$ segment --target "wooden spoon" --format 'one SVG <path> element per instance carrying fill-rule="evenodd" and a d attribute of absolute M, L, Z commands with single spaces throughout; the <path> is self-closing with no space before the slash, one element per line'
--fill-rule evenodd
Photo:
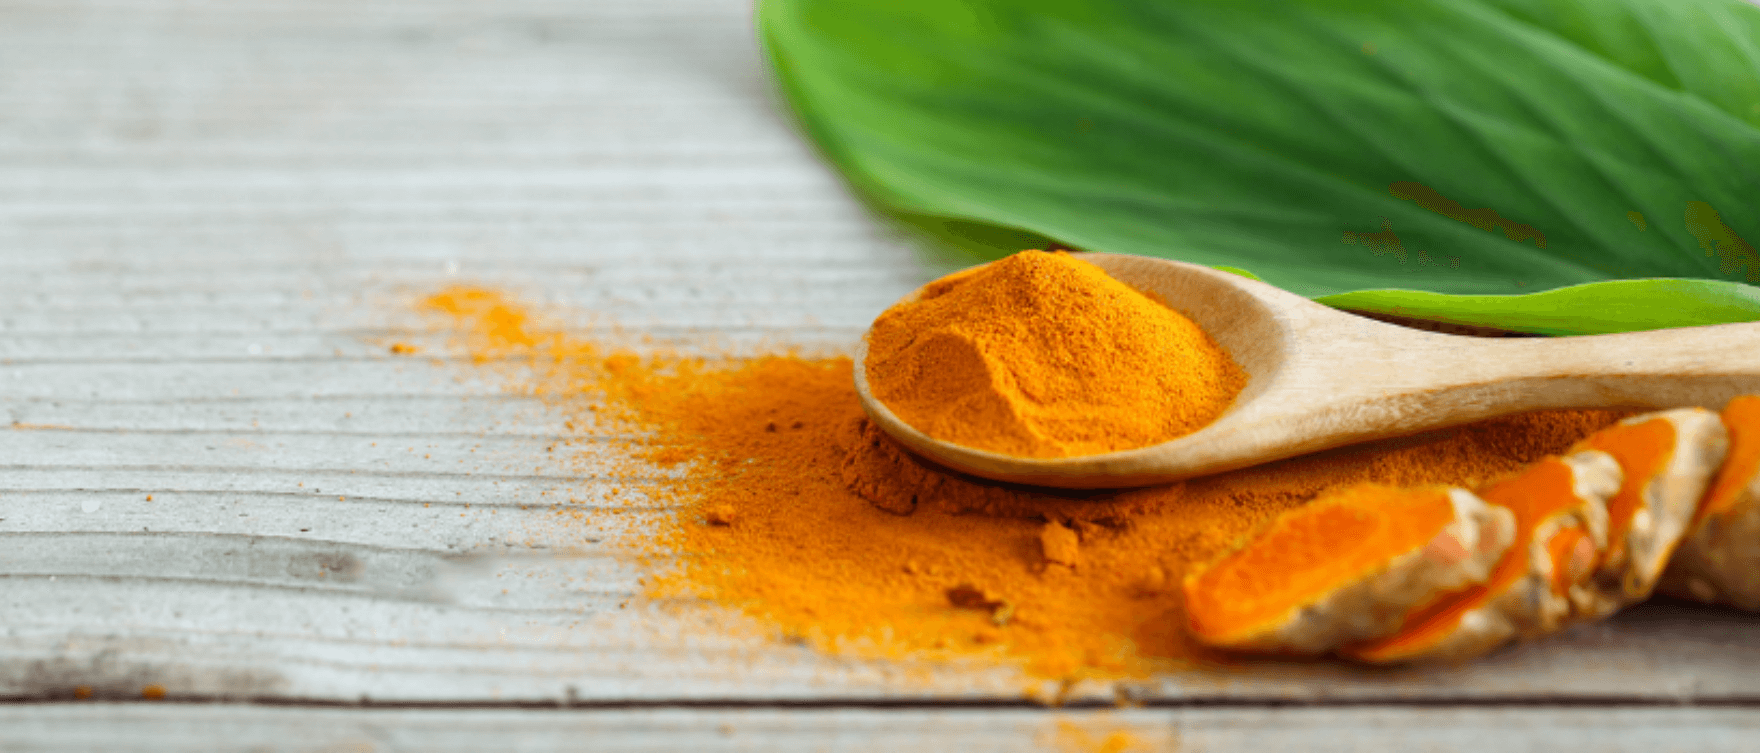
<path fill-rule="evenodd" d="M 996 480 L 1062 488 L 1116 488 L 1146 485 L 1230 470 L 1325 449 L 1537 409 L 1618 407 L 1651 409 L 1694 405 L 1717 409 L 1736 395 L 1760 392 L 1760 322 L 1564 338 L 1477 338 L 1419 331 L 1332 309 L 1264 283 L 1202 266 L 1149 257 L 1086 252 L 1080 256 L 1126 284 L 1158 296 L 1203 327 L 1248 373 L 1249 381 L 1232 406 L 1213 423 L 1189 435 L 1151 446 L 1102 454 L 1057 458 L 1023 458 L 962 446 L 932 438 L 903 422 L 871 394 L 865 375 L 866 337 L 855 355 L 855 383 L 867 414 L 888 434 L 914 452 L 953 469 Z"/>

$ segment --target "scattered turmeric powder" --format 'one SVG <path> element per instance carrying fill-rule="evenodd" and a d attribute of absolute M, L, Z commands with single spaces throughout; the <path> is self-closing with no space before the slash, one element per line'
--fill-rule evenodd
<path fill-rule="evenodd" d="M 1026 458 L 1097 454 L 1158 444 L 1192 432 L 1218 418 L 1245 385 L 1246 374 L 1196 323 L 1070 254 L 1024 251 L 995 262 L 931 282 L 913 298 L 884 312 L 869 330 L 865 372 L 873 396 L 906 423 L 937 439 Z"/>
<path fill-rule="evenodd" d="M 432 295 L 423 301 L 424 307 L 444 313 L 471 325 L 463 334 L 471 339 L 467 343 L 472 359 L 480 363 L 498 354 L 514 351 L 528 354 L 538 343 L 527 331 L 528 313 L 493 291 L 457 286 Z"/>
<path fill-rule="evenodd" d="M 1046 562 L 1075 568 L 1080 563 L 1080 550 L 1078 533 L 1056 521 L 1050 521 L 1045 523 L 1039 534 L 1039 538 L 1042 554 Z"/>
<path fill-rule="evenodd" d="M 1237 547 L 1282 513 L 1331 490 L 1355 484 L 1480 486 L 1568 446 L 1626 414 L 1613 411 L 1551 411 L 1514 416 L 1147 489 L 1090 492 L 1041 490 L 985 481 L 939 470 L 904 451 L 867 421 L 854 391 L 848 358 L 786 355 L 714 358 L 625 351 L 539 325 L 526 309 L 495 291 L 456 287 L 428 299 L 428 309 L 448 317 L 471 355 L 515 360 L 515 387 L 548 398 L 578 435 L 623 444 L 644 466 L 608 467 L 604 451 L 547 454 L 561 462 L 586 464 L 595 473 L 647 474 L 655 466 L 676 470 L 649 495 L 670 505 L 670 517 L 624 543 L 634 552 L 672 565 L 647 583 L 650 597 L 694 597 L 734 607 L 822 650 L 870 655 L 1008 658 L 1039 678 L 1134 677 L 1213 655 L 1186 635 L 1181 585 L 1188 571 Z"/>
<path fill-rule="evenodd" d="M 1131 753 L 1148 749 L 1146 744 L 1125 730 L 1100 731 L 1068 720 L 1058 720 L 1056 727 L 1056 749 L 1061 753 Z"/>

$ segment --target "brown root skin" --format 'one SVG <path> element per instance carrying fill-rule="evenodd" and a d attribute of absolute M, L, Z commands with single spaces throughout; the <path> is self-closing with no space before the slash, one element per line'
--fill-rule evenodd
<path fill-rule="evenodd" d="M 1674 596 L 1730 606 L 1749 611 L 1760 611 L 1760 465 L 1753 462 L 1755 454 L 1760 452 L 1760 396 L 1747 396 L 1735 399 L 1724 410 L 1724 421 L 1732 436 L 1731 448 L 1717 483 L 1730 485 L 1730 499 L 1712 499 L 1712 495 L 1723 496 L 1714 489 L 1700 505 L 1718 504 L 1721 508 L 1703 513 L 1701 521 L 1681 543 L 1658 585 L 1658 591 Z M 1748 476 L 1724 478 L 1722 472 Z"/>
<path fill-rule="evenodd" d="M 1571 510 L 1551 517 L 1537 525 L 1528 554 L 1530 563 L 1528 571 L 1514 586 L 1493 600 L 1492 605 L 1506 617 L 1516 638 L 1531 639 L 1554 632 L 1584 619 L 1574 610 L 1573 593 L 1587 587 L 1594 574 L 1593 566 L 1586 566 L 1566 582 L 1562 594 L 1556 587 L 1559 569 L 1568 567 L 1569 561 L 1555 561 L 1549 545 L 1554 538 L 1572 528 L 1584 530 L 1595 551 L 1605 550 L 1608 522 L 1605 501 L 1620 488 L 1622 472 L 1616 461 L 1604 452 L 1584 451 L 1563 458 L 1575 471 L 1576 493 L 1582 503 Z"/>
<path fill-rule="evenodd" d="M 1650 596 L 1676 548 L 1684 538 L 1702 497 L 1728 451 L 1728 434 L 1716 413 L 1698 408 L 1684 408 L 1632 417 L 1621 422 L 1622 426 L 1653 419 L 1663 419 L 1673 424 L 1676 439 L 1673 453 L 1652 478 L 1643 481 L 1639 505 L 1621 541 L 1609 541 L 1611 556 L 1598 567 L 1591 585 L 1574 594 L 1576 612 L 1586 619 L 1599 619 Z"/>
<path fill-rule="evenodd" d="M 1385 567 L 1294 609 L 1267 628 L 1245 635 L 1222 638 L 1194 633 L 1198 639 L 1217 647 L 1246 652 L 1306 656 L 1324 655 L 1345 644 L 1380 639 L 1398 629 L 1412 609 L 1443 593 L 1483 581 L 1514 538 L 1514 518 L 1508 510 L 1491 506 L 1465 489 L 1451 488 L 1447 492 L 1455 511 L 1454 519 L 1423 546 L 1391 559 Z"/>
<path fill-rule="evenodd" d="M 1725 515 L 1707 519 L 1680 547 L 1658 585 L 1658 591 L 1673 596 L 1729 606 L 1749 611 L 1760 611 L 1760 477 L 1756 477 L 1737 506 Z"/>
<path fill-rule="evenodd" d="M 1587 619 L 1575 607 L 1595 573 L 1594 560 L 1607 548 L 1609 521 L 1605 503 L 1621 486 L 1624 472 L 1612 456 L 1600 451 L 1583 451 L 1564 457 L 1575 473 L 1575 495 L 1584 502 L 1567 515 L 1555 516 L 1536 527 L 1530 554 L 1532 567 L 1508 602 L 1520 636 L 1528 640 Z M 1573 526 L 1585 532 L 1591 549 L 1582 553 L 1587 562 L 1571 577 L 1563 579 L 1563 593 L 1554 587 L 1560 580 L 1559 568 L 1569 569 L 1570 560 L 1555 561 L 1550 550 L 1551 540 Z"/>

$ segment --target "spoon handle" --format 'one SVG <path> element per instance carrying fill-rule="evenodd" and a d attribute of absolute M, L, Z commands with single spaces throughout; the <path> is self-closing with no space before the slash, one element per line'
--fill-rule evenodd
<path fill-rule="evenodd" d="M 1760 323 L 1742 323 L 1570 338 L 1503 340 L 1484 355 L 1497 357 L 1509 378 L 1547 380 L 1533 388 L 1537 396 L 1555 404 L 1657 407 L 1696 405 L 1716 409 L 1738 394 L 1760 391 Z"/>
<path fill-rule="evenodd" d="M 1582 337 L 1485 339 L 1431 334 L 1366 321 L 1297 339 L 1306 343 L 1274 379 L 1281 383 L 1262 400 L 1244 406 L 1241 426 L 1250 434 L 1301 437 L 1300 445 L 1318 448 L 1363 438 L 1409 433 L 1516 412 L 1550 408 L 1659 408 L 1695 405 L 1717 409 L 1735 395 L 1760 392 L 1760 323 L 1731 324 Z M 1336 359 L 1348 356 L 1353 364 L 1342 368 Z"/>

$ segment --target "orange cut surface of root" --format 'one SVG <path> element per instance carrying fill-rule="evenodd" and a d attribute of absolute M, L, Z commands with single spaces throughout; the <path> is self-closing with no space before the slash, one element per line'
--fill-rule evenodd
<path fill-rule="evenodd" d="M 1446 489 L 1433 487 L 1403 488 L 1366 484 L 1345 489 L 1283 515 L 1247 546 L 1187 579 L 1185 588 L 1188 623 L 1195 636 L 1214 645 L 1236 644 L 1278 627 L 1293 611 L 1317 602 L 1330 593 L 1376 573 L 1394 559 L 1426 545 L 1457 516 Z"/>
<path fill-rule="evenodd" d="M 1729 451 L 1720 470 L 1696 513 L 1695 525 L 1709 517 L 1727 512 L 1736 504 L 1760 470 L 1760 395 L 1746 395 L 1731 400 L 1722 412 L 1722 421 L 1729 434 Z"/>
<path fill-rule="evenodd" d="M 1575 449 L 1593 449 L 1608 453 L 1618 462 L 1624 474 L 1620 490 L 1607 502 L 1608 522 L 1608 543 L 1602 558 L 1603 562 L 1615 562 L 1623 558 L 1634 517 L 1645 507 L 1643 492 L 1658 474 L 1663 472 L 1674 453 L 1677 443 L 1677 429 L 1667 418 L 1658 417 L 1648 420 L 1636 420 L 1632 423 L 1617 424 L 1585 438 Z"/>
<path fill-rule="evenodd" d="M 1584 502 L 1576 493 L 1575 471 L 1560 458 L 1549 457 L 1512 476 L 1481 491 L 1480 496 L 1488 503 L 1508 509 L 1514 514 L 1516 523 L 1515 540 L 1502 557 L 1486 582 L 1446 594 L 1414 612 L 1394 636 L 1378 643 L 1350 649 L 1344 652 L 1353 658 L 1373 662 L 1390 662 L 1418 656 L 1438 645 L 1453 633 L 1467 614 L 1483 606 L 1518 583 L 1531 567 L 1530 554 L 1537 525 L 1552 516 L 1569 511 Z"/>
<path fill-rule="evenodd" d="M 1588 531 L 1581 527 L 1560 528 L 1548 541 L 1542 542 L 1552 567 L 1549 585 L 1554 596 L 1567 597 L 1572 586 L 1582 581 L 1593 567 L 1598 550 Z"/>

